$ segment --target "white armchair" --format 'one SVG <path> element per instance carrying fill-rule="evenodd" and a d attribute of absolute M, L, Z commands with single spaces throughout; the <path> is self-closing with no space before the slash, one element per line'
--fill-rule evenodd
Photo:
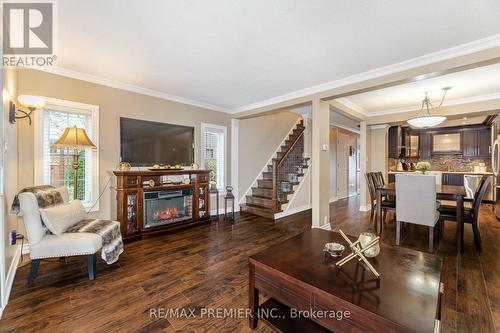
<path fill-rule="evenodd" d="M 397 218 L 396 231 L 396 245 L 400 246 L 401 222 L 424 225 L 429 227 L 429 238 L 428 251 L 433 253 L 434 235 L 434 228 L 439 219 L 439 214 L 436 199 L 436 177 L 432 175 L 400 174 L 396 174 L 396 214 Z"/>
<path fill-rule="evenodd" d="M 31 268 L 27 283 L 32 283 L 36 277 L 41 259 L 85 255 L 87 256 L 88 272 L 88 276 L 91 281 L 95 278 L 96 252 L 100 250 L 102 246 L 102 239 L 99 235 L 91 233 L 64 233 L 59 236 L 53 235 L 48 233 L 42 222 L 38 203 L 34 194 L 29 192 L 25 192 L 18 195 L 19 198 L 20 212 L 23 217 L 29 243 L 31 263 Z M 56 189 L 61 193 L 64 203 L 68 203 L 68 192 L 66 187 Z"/>

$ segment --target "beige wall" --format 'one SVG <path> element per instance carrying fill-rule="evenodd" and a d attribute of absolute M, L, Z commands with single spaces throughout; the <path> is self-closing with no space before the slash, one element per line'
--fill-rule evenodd
<path fill-rule="evenodd" d="M 14 229 L 17 229 L 17 217 L 9 213 L 11 204 L 15 195 L 17 194 L 18 184 L 18 168 L 17 149 L 18 141 L 17 137 L 18 131 L 18 126 L 9 123 L 8 116 L 9 101 L 16 101 L 18 89 L 18 70 L 6 67 L 3 71 L 3 106 L 4 120 L 3 131 L 4 141 L 7 148 L 4 154 L 4 200 L 3 204 L 4 228 L 4 236 L 3 245 L 5 248 L 5 269 L 7 274 L 15 252 L 15 247 L 10 245 L 10 241 L 9 232 Z M 19 172 L 19 178 L 22 178 L 22 174 Z"/>
<path fill-rule="evenodd" d="M 200 127 L 202 122 L 226 126 L 228 143 L 226 165 L 226 175 L 227 183 L 230 184 L 231 138 L 231 115 L 204 109 L 118 89 L 34 70 L 19 70 L 19 93 L 37 95 L 78 102 L 98 105 L 100 109 L 99 152 L 100 164 L 99 180 L 101 192 L 106 182 L 110 178 L 108 171 L 113 170 L 119 162 L 120 150 L 120 140 L 119 117 L 128 117 L 191 126 L 195 126 L 195 160 L 198 164 L 200 160 Z M 19 186 L 33 185 L 33 144 L 33 126 L 24 125 L 19 131 L 19 156 L 20 166 L 19 171 L 23 176 Z M 100 210 L 95 216 L 105 218 L 116 218 L 116 204 L 114 191 L 107 189 L 100 201 Z"/>
<path fill-rule="evenodd" d="M 259 117 L 240 120 L 239 127 L 239 135 L 238 162 L 239 166 L 238 171 L 238 190 L 239 200 L 243 197 L 263 168 L 297 121 L 300 117 L 298 114 L 285 111 L 281 112 Z"/>
<path fill-rule="evenodd" d="M 384 176 L 387 180 L 388 162 L 388 127 L 380 128 L 370 129 L 370 134 L 371 140 L 370 144 L 371 160 L 369 161 L 370 169 L 368 169 L 372 172 L 382 171 L 384 174 Z"/>

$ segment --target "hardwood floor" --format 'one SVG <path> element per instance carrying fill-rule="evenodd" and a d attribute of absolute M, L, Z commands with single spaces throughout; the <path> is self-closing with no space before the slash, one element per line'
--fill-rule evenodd
<path fill-rule="evenodd" d="M 87 281 L 85 257 L 68 258 L 67 262 L 41 262 L 38 279 L 29 287 L 26 282 L 29 266 L 26 259 L 17 272 L 9 303 L 0 322 L 0 332 L 28 331 L 46 332 L 249 332 L 247 319 L 200 317 L 204 308 L 232 309 L 248 307 L 248 269 L 247 260 L 249 256 L 310 228 L 312 215 L 307 211 L 277 221 L 273 221 L 247 214 L 238 216 L 234 224 L 221 221 L 172 235 L 163 236 L 128 244 L 118 263 L 108 266 L 99 260 L 96 281 Z M 465 253 L 461 259 L 456 259 L 454 239 L 455 226 L 453 222 L 446 222 L 444 239 L 437 246 L 436 254 L 444 257 L 443 280 L 446 286 L 443 307 L 443 332 L 492 332 L 500 330 L 500 224 L 486 204 L 481 211 L 481 234 L 483 238 L 483 254 L 475 252 L 470 226 L 466 226 Z M 340 228 L 347 233 L 356 234 L 367 229 L 369 214 L 358 211 L 357 197 L 331 204 L 332 230 Z M 427 228 L 411 228 L 403 235 L 402 246 L 424 251 L 427 247 Z M 155 318 L 150 312 L 177 307 L 196 311 L 196 318 Z M 390 216 L 384 226 L 383 242 L 394 245 L 394 224 Z M 256 331 L 271 332 L 261 321 Z"/>

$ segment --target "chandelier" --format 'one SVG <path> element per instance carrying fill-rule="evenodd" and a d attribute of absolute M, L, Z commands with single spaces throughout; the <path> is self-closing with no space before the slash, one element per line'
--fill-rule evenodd
<path fill-rule="evenodd" d="M 415 117 L 408 120 L 407 119 L 407 123 L 414 127 L 419 128 L 428 128 L 436 126 L 440 124 L 445 121 L 447 117 L 439 115 L 431 115 L 431 110 L 439 109 L 442 105 L 446 96 L 447 92 L 452 88 L 450 87 L 441 88 L 444 92 L 443 96 L 439 105 L 436 108 L 431 102 L 427 92 L 425 92 L 425 97 L 422 101 L 421 108 L 419 114 Z M 421 116 L 420 114 L 424 109 L 425 107 L 426 114 Z"/>

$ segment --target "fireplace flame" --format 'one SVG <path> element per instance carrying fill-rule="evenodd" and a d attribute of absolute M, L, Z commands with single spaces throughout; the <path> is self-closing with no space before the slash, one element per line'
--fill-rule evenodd
<path fill-rule="evenodd" d="M 159 210 L 153 213 L 154 218 L 158 218 L 162 220 L 167 220 L 171 219 L 178 218 L 180 215 L 177 209 L 178 208 L 172 207 L 174 208 L 168 208 L 161 210 Z"/>

